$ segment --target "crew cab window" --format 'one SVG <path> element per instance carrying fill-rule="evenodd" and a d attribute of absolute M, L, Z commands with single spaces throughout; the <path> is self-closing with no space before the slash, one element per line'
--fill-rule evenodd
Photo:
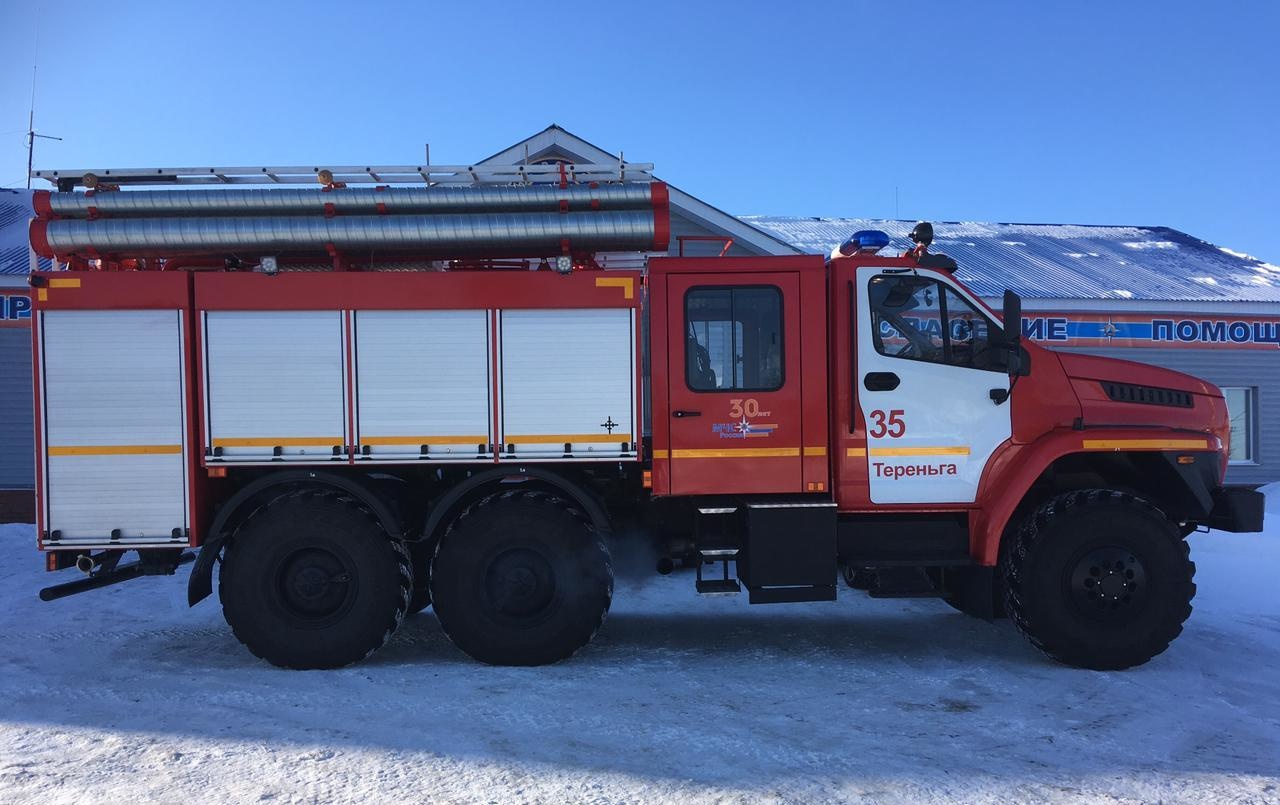
<path fill-rule="evenodd" d="M 700 287 L 691 289 L 685 296 L 686 382 L 692 391 L 774 391 L 783 385 L 782 332 L 782 293 L 776 286 L 744 286 L 740 287 Z"/>
<path fill-rule="evenodd" d="M 1003 371 L 992 364 L 989 319 L 950 287 L 935 280 L 916 276 L 892 276 L 880 275 L 869 280 L 868 292 L 872 321 L 872 337 L 876 351 L 887 356 L 992 371 Z"/>

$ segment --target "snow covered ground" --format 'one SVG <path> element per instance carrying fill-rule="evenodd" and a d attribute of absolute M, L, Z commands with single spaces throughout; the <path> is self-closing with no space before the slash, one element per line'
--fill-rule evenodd
<path fill-rule="evenodd" d="M 0 526 L 0 802 L 90 802 L 533 801 L 1054 801 L 1067 800 L 1280 802 L 1280 496 L 1273 495 L 1272 523 L 1266 535 L 1199 534 L 1191 538 L 1200 592 L 1186 631 L 1167 653 L 1143 667 L 1115 674 L 1061 668 L 1038 655 L 1007 624 L 973 621 L 935 600 L 874 600 L 845 589 L 837 603 L 749 607 L 744 598 L 697 600 L 689 574 L 620 578 L 613 611 L 597 641 L 569 662 L 534 670 L 476 665 L 450 646 L 429 612 L 409 619 L 391 644 L 362 665 L 335 672 L 282 672 L 250 657 L 233 639 L 214 599 L 187 610 L 184 578 L 149 578 L 51 603 L 38 602 L 37 589 L 77 573 L 45 574 L 29 526 Z"/>

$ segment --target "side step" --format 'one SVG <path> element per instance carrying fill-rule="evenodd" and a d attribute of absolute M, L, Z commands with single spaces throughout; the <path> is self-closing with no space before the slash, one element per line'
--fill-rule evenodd
<path fill-rule="evenodd" d="M 835 585 L 801 585 L 803 586 L 749 587 L 749 603 L 754 604 L 811 602 L 816 601 L 835 601 L 837 598 Z"/>
<path fill-rule="evenodd" d="M 708 548 L 699 550 L 700 558 L 697 568 L 696 590 L 699 594 L 708 595 L 729 595 L 738 594 L 741 590 L 741 586 L 737 580 L 729 577 L 729 562 L 736 560 L 739 552 L 738 548 Z M 722 578 L 704 579 L 703 574 L 703 567 L 710 561 L 719 561 L 722 565 L 723 574 Z"/>

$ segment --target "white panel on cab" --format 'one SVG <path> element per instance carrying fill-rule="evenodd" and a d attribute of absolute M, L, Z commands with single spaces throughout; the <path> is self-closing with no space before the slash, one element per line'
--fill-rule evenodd
<path fill-rule="evenodd" d="M 46 429 L 43 471 L 45 486 L 47 545 L 111 545 L 120 547 L 187 543 L 185 408 L 185 362 L 181 312 L 174 310 L 114 311 L 54 311 L 41 313 L 42 419 Z"/>
<path fill-rule="evenodd" d="M 635 335 L 632 309 L 505 310 L 501 312 L 502 441 L 504 457 L 512 455 L 528 458 L 613 458 L 635 455 Z"/>
<path fill-rule="evenodd" d="M 417 310 L 413 311 L 360 311 L 355 314 L 357 430 L 360 454 L 371 460 L 439 459 L 444 460 L 492 458 L 492 418 L 490 368 L 489 313 L 483 310 Z"/>
<path fill-rule="evenodd" d="M 213 461 L 318 460 L 341 458 L 346 439 L 345 343 L 342 312 L 334 311 L 212 311 L 205 313 L 206 400 Z"/>

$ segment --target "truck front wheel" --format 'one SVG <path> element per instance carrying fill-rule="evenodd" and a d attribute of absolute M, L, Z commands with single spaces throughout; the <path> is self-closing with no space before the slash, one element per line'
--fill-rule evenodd
<path fill-rule="evenodd" d="M 388 536 L 372 513 L 353 499 L 336 492 L 304 490 L 283 494 L 256 510 L 234 534 L 227 548 L 218 583 L 224 616 L 237 638 L 254 654 L 278 666 L 297 669 L 337 668 L 360 660 L 384 644 L 400 624 L 410 601 L 413 579 L 410 558 L 403 543 Z"/>
<path fill-rule="evenodd" d="M 1006 583 L 1006 608 L 1017 629 L 1035 646 L 1054 659 L 1070 665 L 1098 670 L 1118 670 L 1141 664 L 1164 651 L 1180 633 L 1195 594 L 1194 565 L 1189 559 L 1189 548 L 1177 529 L 1158 508 L 1136 496 L 1111 490 L 1070 491 L 1044 503 L 1024 522 L 1001 563 Z"/>
<path fill-rule="evenodd" d="M 587 644 L 602 625 L 612 599 L 613 577 L 607 546 L 586 517 L 561 499 L 542 492 L 512 491 L 488 496 L 467 509 L 442 537 L 432 562 L 430 578 L 433 607 L 445 633 L 456 646 L 476 660 L 495 665 L 542 665 L 565 659 Z"/>

